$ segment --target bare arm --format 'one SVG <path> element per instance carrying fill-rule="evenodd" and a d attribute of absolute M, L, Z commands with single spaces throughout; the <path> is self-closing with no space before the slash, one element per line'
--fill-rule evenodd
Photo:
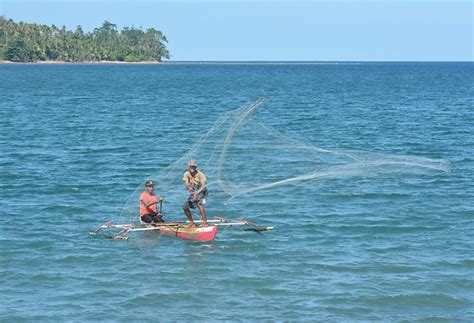
<path fill-rule="evenodd" d="M 192 194 L 194 200 L 198 198 L 199 194 L 206 189 L 206 180 L 203 180 L 202 185 L 197 191 Z"/>
<path fill-rule="evenodd" d="M 194 190 L 193 190 L 192 186 L 191 186 L 189 181 L 186 179 L 182 180 L 184 181 L 184 184 L 187 189 L 190 193 L 193 193 Z"/>
<path fill-rule="evenodd" d="M 207 183 L 205 179 L 202 183 L 202 186 L 193 194 L 196 194 L 196 196 L 200 194 L 202 191 L 206 189 L 206 185 Z"/>
<path fill-rule="evenodd" d="M 163 198 L 158 196 L 156 201 L 153 201 L 146 203 L 142 200 L 139 201 L 146 207 L 148 207 L 154 204 L 156 204 L 164 200 L 163 199 Z"/>

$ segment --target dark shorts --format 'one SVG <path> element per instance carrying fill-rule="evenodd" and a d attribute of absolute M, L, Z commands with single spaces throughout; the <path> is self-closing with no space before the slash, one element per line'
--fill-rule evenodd
<path fill-rule="evenodd" d="M 149 223 L 153 222 L 157 223 L 160 222 L 164 222 L 160 215 L 159 216 L 155 214 L 146 214 L 141 217 L 141 221 L 146 222 L 144 223 Z"/>
<path fill-rule="evenodd" d="M 199 205 L 205 205 L 207 200 L 208 195 L 208 191 L 207 189 L 205 190 L 199 194 L 198 198 L 195 200 L 192 199 L 192 195 L 189 196 L 187 201 L 184 203 L 183 208 L 189 208 L 194 209 Z"/>

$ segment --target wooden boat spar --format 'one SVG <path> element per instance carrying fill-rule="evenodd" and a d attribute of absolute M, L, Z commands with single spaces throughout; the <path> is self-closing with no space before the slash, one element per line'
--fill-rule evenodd
<path fill-rule="evenodd" d="M 204 226 L 189 227 L 189 222 L 172 222 L 152 224 L 143 223 L 137 224 L 115 224 L 111 221 L 106 222 L 90 233 L 94 235 L 101 235 L 113 239 L 129 240 L 127 234 L 131 232 L 150 231 L 156 231 L 162 234 L 173 236 L 183 239 L 201 241 L 211 241 L 215 239 L 219 227 L 240 226 L 244 226 L 241 231 L 251 231 L 258 232 L 272 230 L 273 226 L 259 226 L 249 221 L 243 220 L 228 220 L 222 217 L 217 216 L 212 220 L 208 220 L 209 226 L 203 227 Z M 103 234 L 102 230 L 110 229 L 117 231 L 112 234 Z M 200 221 L 194 221 L 199 225 Z"/>

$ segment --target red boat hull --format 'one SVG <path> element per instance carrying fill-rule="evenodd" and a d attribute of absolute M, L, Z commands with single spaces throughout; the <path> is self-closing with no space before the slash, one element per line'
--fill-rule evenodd
<path fill-rule="evenodd" d="M 184 239 L 202 241 L 210 241 L 214 240 L 218 230 L 218 226 L 214 225 L 213 226 L 203 227 L 187 227 L 183 226 L 173 227 L 168 227 L 160 228 L 159 231 L 160 233 L 173 236 Z"/>

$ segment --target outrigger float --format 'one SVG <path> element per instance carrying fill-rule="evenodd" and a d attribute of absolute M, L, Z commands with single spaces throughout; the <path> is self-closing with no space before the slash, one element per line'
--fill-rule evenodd
<path fill-rule="evenodd" d="M 217 216 L 212 220 L 207 220 L 209 226 L 204 227 L 199 225 L 202 221 L 194 221 L 198 226 L 194 227 L 190 227 L 188 222 L 168 222 L 152 224 L 143 223 L 137 224 L 114 224 L 111 220 L 103 224 L 90 233 L 93 235 L 99 235 L 114 239 L 128 240 L 130 238 L 126 235 L 131 232 L 148 231 L 157 231 L 162 234 L 173 236 L 184 239 L 202 241 L 211 241 L 215 239 L 219 227 L 244 226 L 241 230 L 259 232 L 271 230 L 275 227 L 271 226 L 259 226 L 249 221 L 243 220 L 228 220 L 222 217 Z M 105 234 L 101 231 L 105 229 L 112 229 L 118 232 L 111 234 Z"/>

